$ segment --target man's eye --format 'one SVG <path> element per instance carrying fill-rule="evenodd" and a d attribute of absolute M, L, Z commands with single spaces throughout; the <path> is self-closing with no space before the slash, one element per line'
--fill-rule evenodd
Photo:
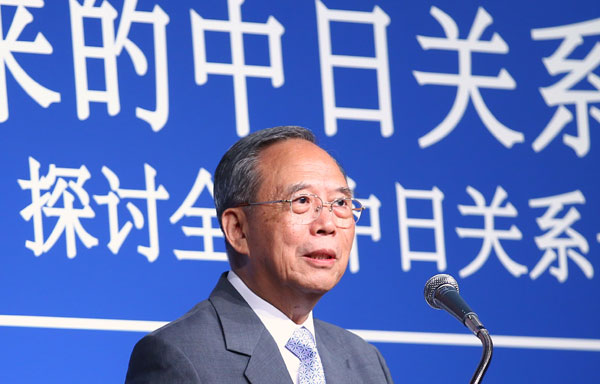
<path fill-rule="evenodd" d="M 310 202 L 310 198 L 307 196 L 301 196 L 297 197 L 293 200 L 294 204 L 309 204 Z"/>
<path fill-rule="evenodd" d="M 333 202 L 334 207 L 345 207 L 349 206 L 349 204 L 348 199 L 338 199 Z"/>

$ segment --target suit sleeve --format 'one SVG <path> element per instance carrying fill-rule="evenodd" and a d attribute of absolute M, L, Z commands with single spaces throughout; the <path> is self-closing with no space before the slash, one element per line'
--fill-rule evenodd
<path fill-rule="evenodd" d="M 385 360 L 378 349 L 374 347 L 381 366 L 386 379 L 386 383 L 393 384 L 393 380 L 392 379 L 391 374 Z"/>
<path fill-rule="evenodd" d="M 137 343 L 132 352 L 126 377 L 125 384 L 144 384 L 167 383 L 177 384 L 184 383 L 200 383 L 200 380 L 194 368 L 189 360 L 181 350 L 175 346 L 154 335 L 147 335 Z"/>

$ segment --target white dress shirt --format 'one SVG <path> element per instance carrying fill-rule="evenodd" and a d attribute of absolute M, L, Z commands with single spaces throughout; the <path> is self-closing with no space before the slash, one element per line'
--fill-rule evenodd
<path fill-rule="evenodd" d="M 312 310 L 303 324 L 296 324 L 278 309 L 251 291 L 239 277 L 233 271 L 229 271 L 227 278 L 234 287 L 257 315 L 271 335 L 275 341 L 294 384 L 298 383 L 298 372 L 300 364 L 300 360 L 290 351 L 285 346 L 288 341 L 296 329 L 303 326 L 309 330 L 317 342 L 314 329 Z"/>

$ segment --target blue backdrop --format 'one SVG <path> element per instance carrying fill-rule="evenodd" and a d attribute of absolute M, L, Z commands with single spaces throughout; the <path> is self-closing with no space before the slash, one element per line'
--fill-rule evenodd
<path fill-rule="evenodd" d="M 468 382 L 480 357 L 479 341 L 448 315 L 428 308 L 421 293 L 427 277 L 441 272 L 454 274 L 465 297 L 492 333 L 496 349 L 485 383 L 529 383 L 600 382 L 600 302 L 597 298 L 600 243 L 599 131 L 600 121 L 600 8 L 594 0 L 532 2 L 348 0 L 299 1 L 233 0 L 193 1 L 139 0 L 78 1 L 1 0 L 0 64 L 0 236 L 3 248 L 0 264 L 0 383 L 103 383 L 123 381 L 131 348 L 143 334 L 176 317 L 207 296 L 221 273 L 228 269 L 212 203 L 212 174 L 222 154 L 240 137 L 261 128 L 291 124 L 312 128 L 322 145 L 344 165 L 356 194 L 368 208 L 358 224 L 355 246 L 346 276 L 315 308 L 315 316 L 355 331 L 381 348 L 396 382 L 426 383 L 442 379 L 452 383 Z"/>

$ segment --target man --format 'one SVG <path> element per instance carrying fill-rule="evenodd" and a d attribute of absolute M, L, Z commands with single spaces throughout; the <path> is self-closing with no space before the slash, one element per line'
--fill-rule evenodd
<path fill-rule="evenodd" d="M 360 203 L 352 198 L 342 169 L 331 156 L 315 144 L 315 137 L 309 130 L 297 127 L 277 127 L 256 132 L 240 140 L 228 150 L 216 169 L 214 195 L 217 214 L 224 234 L 231 271 L 223 274 L 208 300 L 199 303 L 185 315 L 141 339 L 132 351 L 126 383 L 329 383 L 392 383 L 389 370 L 377 349 L 350 332 L 313 318 L 312 310 L 320 298 L 337 284 L 345 271 L 354 236 L 355 222 L 361 211 Z"/>

